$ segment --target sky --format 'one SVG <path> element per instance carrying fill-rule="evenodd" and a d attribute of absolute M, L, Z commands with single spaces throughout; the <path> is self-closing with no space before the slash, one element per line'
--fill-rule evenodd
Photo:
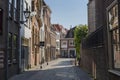
<path fill-rule="evenodd" d="M 53 24 L 57 24 L 64 25 L 62 26 L 68 29 L 72 26 L 73 27 L 80 24 L 87 24 L 87 6 L 88 0 L 45 0 L 46 3 L 50 8 L 52 12 L 51 15 L 51 23 Z"/>

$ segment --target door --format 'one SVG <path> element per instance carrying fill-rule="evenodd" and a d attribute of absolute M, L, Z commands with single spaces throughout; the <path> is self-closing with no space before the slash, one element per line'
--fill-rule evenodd
<path fill-rule="evenodd" d="M 29 56 L 29 50 L 28 46 L 22 46 L 21 61 L 22 71 L 25 71 L 23 70 L 28 69 L 28 68 L 29 62 L 28 64 Z"/>
<path fill-rule="evenodd" d="M 70 50 L 70 55 L 68 55 L 72 58 L 75 57 L 75 50 Z"/>

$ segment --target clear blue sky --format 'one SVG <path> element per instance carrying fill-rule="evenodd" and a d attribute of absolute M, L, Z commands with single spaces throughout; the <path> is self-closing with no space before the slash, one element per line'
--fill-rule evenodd
<path fill-rule="evenodd" d="M 51 23 L 54 24 L 58 23 L 59 24 L 63 25 L 64 27 L 69 29 L 71 24 L 74 28 L 75 25 L 82 24 L 87 24 L 87 6 L 88 0 L 45 0 L 46 3 L 50 8 L 52 12 L 51 17 Z"/>

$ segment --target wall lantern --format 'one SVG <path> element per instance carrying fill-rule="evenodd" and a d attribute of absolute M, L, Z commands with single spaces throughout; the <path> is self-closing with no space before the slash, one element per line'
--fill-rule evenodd
<path fill-rule="evenodd" d="M 21 24 L 22 22 L 22 24 L 28 21 L 29 17 L 30 17 L 30 13 L 32 13 L 28 10 L 28 6 L 25 11 L 23 11 L 25 17 L 25 21 L 20 21 Z"/>
<path fill-rule="evenodd" d="M 26 22 L 30 16 L 30 12 L 27 7 L 25 12 L 24 10 L 24 14 L 26 19 Z"/>

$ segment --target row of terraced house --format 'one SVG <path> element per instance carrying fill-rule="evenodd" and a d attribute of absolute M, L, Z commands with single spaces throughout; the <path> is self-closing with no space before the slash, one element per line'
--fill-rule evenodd
<path fill-rule="evenodd" d="M 56 24 L 51 24 L 51 14 L 52 12 L 50 8 L 45 2 L 44 0 L 0 0 L 0 80 L 7 80 L 11 77 L 28 69 L 32 68 L 36 66 L 43 65 L 41 64 L 45 63 L 49 64 L 49 61 L 53 60 L 60 56 L 60 37 L 65 33 L 61 31 L 63 30 L 61 29 L 67 30 L 65 29 L 64 29 L 62 25 Z"/>

